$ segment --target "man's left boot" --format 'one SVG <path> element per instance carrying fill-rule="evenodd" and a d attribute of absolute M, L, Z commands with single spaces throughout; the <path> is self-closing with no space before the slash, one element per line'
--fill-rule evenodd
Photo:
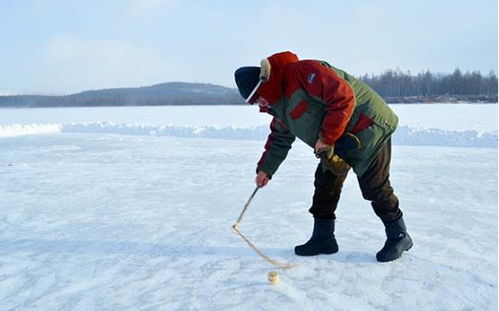
<path fill-rule="evenodd" d="M 402 217 L 395 221 L 385 224 L 385 230 L 387 238 L 384 246 L 376 255 L 377 260 L 380 262 L 387 262 L 392 261 L 398 259 L 402 255 L 404 251 L 408 251 L 413 245 L 412 240 L 407 231 L 403 218 Z"/>

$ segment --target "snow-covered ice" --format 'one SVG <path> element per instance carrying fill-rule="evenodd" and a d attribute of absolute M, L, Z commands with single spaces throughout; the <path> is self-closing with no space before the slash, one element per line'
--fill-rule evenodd
<path fill-rule="evenodd" d="M 299 267 L 281 273 L 281 284 L 273 286 L 266 281 L 266 274 L 273 269 L 230 230 L 253 189 L 254 169 L 263 147 L 268 119 L 250 107 L 146 107 L 47 109 L 0 109 L 0 310 L 281 310 L 497 310 L 497 262 L 498 240 L 497 215 L 497 105 L 393 105 L 400 117 L 400 128 L 394 141 L 391 177 L 415 246 L 398 261 L 386 264 L 377 263 L 374 256 L 384 242 L 383 226 L 359 192 L 355 176 L 351 173 L 346 182 L 339 208 L 336 234 L 340 249 L 336 255 L 305 258 L 293 256 L 293 246 L 308 239 L 312 225 L 308 211 L 313 190 L 313 174 L 317 161 L 309 148 L 297 142 L 273 180 L 257 194 L 241 225 L 241 230 L 268 255 L 280 261 L 299 263 Z"/>

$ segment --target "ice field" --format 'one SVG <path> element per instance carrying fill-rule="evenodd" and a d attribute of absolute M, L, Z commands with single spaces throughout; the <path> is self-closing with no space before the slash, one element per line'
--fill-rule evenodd
<path fill-rule="evenodd" d="M 497 105 L 443 105 L 391 105 L 400 117 L 399 129 L 393 139 L 391 179 L 415 246 L 398 261 L 383 264 L 376 262 L 375 255 L 385 241 L 383 225 L 360 194 L 355 176 L 352 171 L 346 182 L 337 212 L 336 235 L 340 249 L 337 254 L 306 258 L 294 256 L 293 247 L 309 239 L 313 221 L 308 211 L 313 191 L 313 175 L 317 162 L 310 148 L 297 141 L 286 160 L 268 185 L 258 192 L 242 222 L 241 231 L 268 255 L 280 261 L 298 263 L 298 267 L 285 271 L 272 268 L 230 230 L 254 187 L 255 166 L 261 154 L 268 130 L 269 116 L 257 113 L 255 107 L 232 107 L 220 106 L 12 109 L 0 109 L 0 310 L 498 310 L 497 146 Z M 266 279 L 270 270 L 280 271 L 281 283 L 271 286 Z"/>

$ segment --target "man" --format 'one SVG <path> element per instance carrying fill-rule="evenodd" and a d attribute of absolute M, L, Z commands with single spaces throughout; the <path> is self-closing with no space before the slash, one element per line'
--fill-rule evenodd
<path fill-rule="evenodd" d="M 384 225 L 387 238 L 384 247 L 375 255 L 379 262 L 388 262 L 398 258 L 413 245 L 411 238 L 407 232 L 397 198 L 394 193 L 389 180 L 389 167 L 391 155 L 391 143 L 390 138 L 398 123 L 398 118 L 381 97 L 366 85 L 345 72 L 330 65 L 326 62 L 315 60 L 299 60 L 297 56 L 290 52 L 281 52 L 262 60 L 260 67 L 242 67 L 235 71 L 235 80 L 241 95 L 250 104 L 258 103 L 261 112 L 266 112 L 274 116 L 270 126 L 271 132 L 265 145 L 265 150 L 257 166 L 256 185 L 264 188 L 285 158 L 296 136 L 314 149 L 316 156 L 322 160 L 315 172 L 313 203 L 309 211 L 314 216 L 314 226 L 311 238 L 304 244 L 295 247 L 295 254 L 303 256 L 311 256 L 321 254 L 333 254 L 339 250 L 334 234 L 335 211 L 339 200 L 343 183 L 350 168 L 355 172 L 364 198 L 370 201 L 375 212 L 381 219 Z"/>

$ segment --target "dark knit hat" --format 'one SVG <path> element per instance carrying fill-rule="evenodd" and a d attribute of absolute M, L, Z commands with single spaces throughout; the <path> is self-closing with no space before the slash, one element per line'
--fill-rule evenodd
<path fill-rule="evenodd" d="M 259 82 L 260 67 L 248 66 L 246 67 L 242 67 L 236 70 L 234 75 L 236 84 L 241 95 L 245 100 L 248 100 L 248 97 Z"/>

